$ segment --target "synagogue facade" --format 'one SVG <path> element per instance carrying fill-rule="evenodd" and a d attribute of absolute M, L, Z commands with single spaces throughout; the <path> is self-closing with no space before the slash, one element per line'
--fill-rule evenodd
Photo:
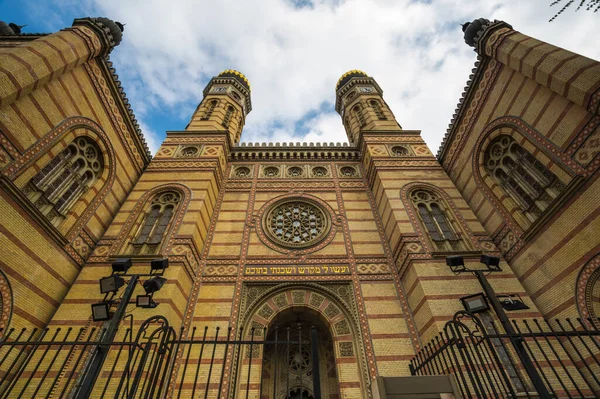
<path fill-rule="evenodd" d="M 496 293 L 517 295 L 529 309 L 510 312 L 510 319 L 600 317 L 600 181 L 600 63 L 522 34 L 504 22 L 479 19 L 465 26 L 465 40 L 479 55 L 436 157 L 417 131 L 402 129 L 401 110 L 391 111 L 376 78 L 356 69 L 343 74 L 335 86 L 335 108 L 348 135 L 348 143 L 242 143 L 244 121 L 252 109 L 250 82 L 240 71 L 226 70 L 213 77 L 198 96 L 199 104 L 183 131 L 169 131 L 157 154 L 151 156 L 108 55 L 126 38 L 121 25 L 105 18 L 75 19 L 73 26 L 52 34 L 22 34 L 0 22 L 0 329 L 102 328 L 103 322 L 93 322 L 90 305 L 102 300 L 97 281 L 110 274 L 115 259 L 132 258 L 132 270 L 143 274 L 153 259 L 169 258 L 165 285 L 153 296 L 158 306 L 130 310 L 133 329 L 152 316 L 161 315 L 184 337 L 208 331 L 243 331 L 243 339 L 272 340 L 276 330 L 294 340 L 314 326 L 319 334 L 319 359 L 301 345 L 286 353 L 262 348 L 247 356 L 263 367 L 249 376 L 243 367 L 249 360 L 220 351 L 215 356 L 228 374 L 225 384 L 203 384 L 208 395 L 250 390 L 251 397 L 279 398 L 311 381 L 311 364 L 320 363 L 323 398 L 370 398 L 371 382 L 378 376 L 409 375 L 409 362 L 463 306 L 459 299 L 482 291 L 475 276 L 453 273 L 445 263 L 448 256 L 461 255 L 467 265 L 478 265 L 481 255 L 499 256 L 501 272 L 487 276 Z M 185 363 L 202 363 L 197 352 L 175 361 L 173 391 L 190 398 L 195 382 L 184 370 Z"/>

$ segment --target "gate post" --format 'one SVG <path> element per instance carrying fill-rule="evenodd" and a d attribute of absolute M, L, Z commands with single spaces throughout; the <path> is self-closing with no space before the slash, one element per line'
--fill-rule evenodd
<path fill-rule="evenodd" d="M 312 349 L 313 369 L 313 391 L 315 399 L 321 399 L 321 391 L 320 372 L 319 365 L 318 344 L 318 340 L 317 331 L 315 326 L 311 326 L 311 345 Z"/>
<path fill-rule="evenodd" d="M 486 295 L 505 330 L 525 370 L 541 399 L 551 399 L 550 394 L 540 376 L 538 372 L 535 368 L 523 344 L 523 340 L 516 332 L 512 326 L 493 289 L 487 280 L 482 270 L 473 271 Z"/>

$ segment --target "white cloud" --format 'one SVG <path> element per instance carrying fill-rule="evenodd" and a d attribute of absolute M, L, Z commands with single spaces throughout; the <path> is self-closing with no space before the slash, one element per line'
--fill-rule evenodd
<path fill-rule="evenodd" d="M 334 87 L 338 78 L 348 69 L 362 69 L 375 78 L 384 90 L 384 97 L 402 126 L 407 129 L 421 129 L 423 137 L 435 153 L 450 120 L 474 62 L 476 54 L 464 43 L 459 23 L 479 17 L 504 19 L 521 32 L 594 58 L 600 58 L 600 49 L 593 39 L 597 34 L 597 13 L 569 10 L 552 23 L 546 22 L 558 9 L 549 7 L 550 0 L 485 0 L 480 1 L 442 0 L 432 2 L 368 0 L 318 0 L 309 1 L 275 0 L 248 1 L 140 0 L 89 0 L 93 4 L 85 9 L 127 23 L 123 42 L 114 52 L 112 57 L 138 117 L 146 122 L 156 110 L 167 111 L 179 118 L 188 118 L 202 96 L 202 90 L 210 77 L 225 69 L 238 69 L 248 77 L 252 86 L 253 111 L 248 117 L 242 141 L 340 141 L 346 138 L 339 116 L 332 112 L 318 114 L 302 132 L 296 131 L 297 122 L 320 109 L 321 104 L 335 101 Z M 161 137 L 144 128 L 149 141 Z M 307 5 L 295 9 L 294 4 Z"/>

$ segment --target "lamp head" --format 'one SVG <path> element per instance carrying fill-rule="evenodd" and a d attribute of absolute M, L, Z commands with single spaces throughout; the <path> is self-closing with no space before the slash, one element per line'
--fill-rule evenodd
<path fill-rule="evenodd" d="M 169 267 L 168 257 L 163 259 L 159 259 L 153 260 L 151 262 L 151 269 L 152 271 L 157 270 L 163 270 Z"/>
<path fill-rule="evenodd" d="M 446 262 L 447 266 L 449 266 L 454 273 L 460 272 L 466 270 L 464 260 L 465 259 L 461 256 L 458 255 L 454 256 L 450 256 L 446 257 Z"/>
<path fill-rule="evenodd" d="M 114 273 L 121 272 L 126 273 L 128 270 L 132 265 L 132 263 L 131 258 L 117 258 L 112 264 L 112 269 Z"/>
<path fill-rule="evenodd" d="M 124 279 L 117 275 L 111 275 L 111 276 L 100 279 L 100 290 L 101 294 L 105 294 L 110 292 L 114 292 L 118 291 L 120 287 L 124 285 Z"/>
<path fill-rule="evenodd" d="M 485 255 L 481 255 L 480 263 L 484 264 L 487 266 L 490 271 L 501 271 L 500 267 L 499 269 L 500 258 L 492 256 L 487 255 L 483 254 Z"/>
<path fill-rule="evenodd" d="M 143 287 L 145 291 L 147 294 L 151 294 L 157 291 L 159 291 L 167 280 L 167 279 L 162 277 L 154 276 L 148 280 L 143 283 Z"/>
<path fill-rule="evenodd" d="M 94 304 L 91 305 L 92 311 L 92 315 L 93 321 L 97 322 L 98 321 L 104 321 L 109 320 L 111 316 L 109 310 L 109 303 L 105 302 L 102 302 Z"/>

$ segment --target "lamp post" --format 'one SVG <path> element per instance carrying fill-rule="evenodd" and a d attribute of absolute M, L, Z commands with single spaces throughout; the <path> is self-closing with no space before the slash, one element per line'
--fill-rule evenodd
<path fill-rule="evenodd" d="M 116 335 L 120 323 L 124 316 L 140 277 L 145 276 L 152 276 L 143 285 L 152 306 L 145 307 L 156 307 L 157 305 L 152 299 L 152 294 L 160 289 L 167 279 L 160 277 L 168 266 L 168 259 L 152 260 L 151 265 L 151 271 L 157 273 L 145 274 L 125 274 L 132 265 L 130 258 L 122 258 L 117 260 L 112 264 L 113 274 L 100 280 L 101 293 L 105 293 L 105 301 L 91 306 L 94 320 L 110 320 L 99 344 L 93 352 L 87 366 L 78 389 L 74 397 L 78 399 L 85 399 L 89 398 L 97 378 Z M 106 301 L 108 295 L 112 294 L 111 299 L 124 283 L 123 276 L 128 276 L 129 280 L 112 318 L 108 312 L 112 301 Z M 105 318 L 95 316 L 105 311 L 107 313 Z"/>
<path fill-rule="evenodd" d="M 486 255 L 482 255 L 480 262 L 487 267 L 484 269 L 471 270 L 466 267 L 462 256 L 451 256 L 446 258 L 446 263 L 455 274 L 466 272 L 472 273 L 478 280 L 491 306 L 504 328 L 506 333 L 534 387 L 538 392 L 540 399 L 551 399 L 551 395 L 543 382 L 523 344 L 523 339 L 514 329 L 493 289 L 487 280 L 485 273 L 502 271 L 499 266 L 499 258 Z"/>

